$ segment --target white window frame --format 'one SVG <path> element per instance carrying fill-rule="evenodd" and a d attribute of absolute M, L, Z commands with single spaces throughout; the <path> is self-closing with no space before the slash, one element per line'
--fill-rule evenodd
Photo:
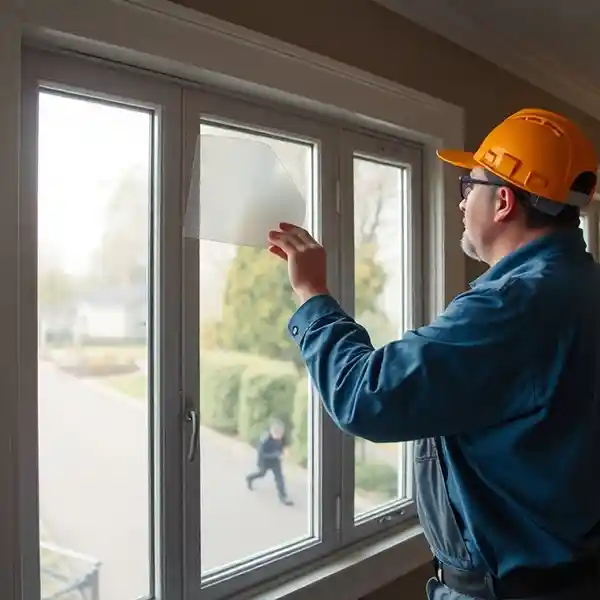
<path fill-rule="evenodd" d="M 340 63 L 159 0 L 94 0 L 83 4 L 78 0 L 7 0 L 0 9 L 0 121 L 3 133 L 0 142 L 0 178 L 3 190 L 3 218 L 0 222 L 0 253 L 7 289 L 15 289 L 14 295 L 7 294 L 0 317 L 2 328 L 3 384 L 7 399 L 0 424 L 8 460 L 0 463 L 0 485 L 12 494 L 0 508 L 0 517 L 6 540 L 0 565 L 0 591 L 1 597 L 31 599 L 23 583 L 38 575 L 30 523 L 32 450 L 27 435 L 32 423 L 23 402 L 32 365 L 22 358 L 32 350 L 19 346 L 19 327 L 28 312 L 19 308 L 18 296 L 31 288 L 31 272 L 19 266 L 19 170 L 21 67 L 22 41 L 46 44 L 53 48 L 73 50 L 197 82 L 203 82 L 304 108 L 323 115 L 351 117 L 356 124 L 422 142 L 425 148 L 424 215 L 427 308 L 426 317 L 434 315 L 465 286 L 464 260 L 458 244 L 462 226 L 456 198 L 456 172 L 442 169 L 434 154 L 439 145 L 463 148 L 463 114 L 461 109 Z M 400 532 L 395 531 L 313 564 L 271 587 L 270 597 L 300 598 L 327 595 L 332 589 L 345 598 L 359 598 L 428 560 L 430 555 L 418 525 Z M 188 575 L 194 565 L 173 565 Z M 239 599 L 260 592 L 256 588 Z M 179 593 L 163 600 L 177 600 Z"/>
<path fill-rule="evenodd" d="M 19 215 L 20 276 L 28 282 L 28 292 L 20 296 L 20 367 L 28 373 L 21 383 L 19 398 L 23 430 L 31 440 L 37 438 L 38 418 L 37 397 L 38 393 L 37 298 L 35 292 L 37 277 L 37 185 L 38 95 L 40 89 L 76 94 L 150 110 L 156 115 L 154 131 L 155 148 L 153 154 L 154 186 L 152 192 L 156 227 L 153 232 L 154 255 L 151 305 L 153 326 L 153 363 L 156 367 L 153 410 L 148 412 L 150 441 L 152 445 L 149 499 L 153 525 L 149 572 L 154 578 L 153 585 L 156 597 L 169 597 L 178 594 L 172 583 L 180 580 L 178 573 L 182 563 L 182 536 L 180 498 L 182 483 L 180 476 L 182 433 L 178 407 L 181 399 L 180 368 L 181 275 L 180 258 L 182 211 L 172 207 L 180 196 L 181 132 L 181 92 L 177 86 L 146 75 L 132 73 L 63 56 L 27 49 L 23 54 L 21 173 Z M 23 596 L 29 598 L 39 598 L 39 530 L 37 518 L 28 518 L 22 545 L 32 574 L 23 581 Z M 24 444 L 21 456 L 28 466 L 22 476 L 26 514 L 32 516 L 38 513 L 38 444 Z"/>
<path fill-rule="evenodd" d="M 184 182 L 190 181 L 194 156 L 201 119 L 232 126 L 245 127 L 251 132 L 285 136 L 315 144 L 318 156 L 312 176 L 323 185 L 314 185 L 315 195 L 312 211 L 316 218 L 317 237 L 334 249 L 328 257 L 330 279 L 327 284 L 335 295 L 340 287 L 337 279 L 339 256 L 337 250 L 339 246 L 335 197 L 336 167 L 335 159 L 337 146 L 332 135 L 335 131 L 325 123 L 312 119 L 297 109 L 285 111 L 282 106 L 232 98 L 214 91 L 189 89 L 185 91 L 184 114 Z M 313 481 L 318 482 L 313 499 L 314 531 L 319 540 L 302 542 L 271 552 L 263 559 L 255 560 L 252 566 L 243 564 L 233 577 L 229 571 L 208 578 L 202 584 L 203 596 L 209 600 L 236 594 L 280 574 L 322 558 L 339 547 L 336 507 L 339 472 L 339 442 L 341 434 L 328 419 L 323 418 L 322 407 L 313 393 L 313 438 L 317 444 L 316 458 L 326 457 L 326 461 L 315 460 Z M 197 299 L 199 265 L 198 260 L 198 240 L 186 238 L 184 275 L 185 297 L 190 299 L 189 308 L 185 313 L 184 340 L 187 359 L 184 374 L 184 393 L 187 398 L 199 398 L 198 374 L 199 356 L 197 336 L 194 332 L 199 331 Z M 191 531 L 186 548 L 189 555 L 197 555 L 200 530 L 199 513 L 196 509 L 186 522 L 186 529 Z M 189 473 L 193 488 L 199 488 L 200 467 Z M 326 452 L 319 451 L 326 441 Z M 186 331 L 192 332 L 190 336 L 185 336 Z"/>
<path fill-rule="evenodd" d="M 353 123 L 329 117 L 316 117 L 309 112 L 259 101 L 238 100 L 211 90 L 185 91 L 184 110 L 184 183 L 190 180 L 201 119 L 275 135 L 287 135 L 316 144 L 319 151 L 319 167 L 315 175 L 323 185 L 318 203 L 319 220 L 317 235 L 329 249 L 329 290 L 353 313 L 354 281 L 353 216 L 354 192 L 352 169 L 355 152 L 383 161 L 412 166 L 407 213 L 410 233 L 404 241 L 407 279 L 405 289 L 412 291 L 405 304 L 410 307 L 412 327 L 422 323 L 424 308 L 424 298 L 421 284 L 422 246 L 422 145 L 359 129 L 349 129 Z M 233 577 L 226 571 L 208 579 L 203 588 L 208 599 L 230 596 L 261 581 L 311 562 L 360 539 L 392 528 L 400 531 L 417 512 L 412 500 L 381 507 L 356 524 L 354 518 L 354 439 L 341 433 L 326 415 L 317 399 L 313 396 L 313 438 L 319 460 L 314 463 L 316 485 L 314 500 L 315 530 L 321 541 L 301 543 L 271 553 L 263 560 L 255 560 L 251 569 L 243 564 Z M 186 238 L 185 297 L 190 298 L 183 331 L 195 332 L 199 330 L 197 301 L 198 279 L 198 241 Z M 193 333 L 185 342 L 186 370 L 184 377 L 184 394 L 186 398 L 197 398 L 199 393 L 197 375 L 198 355 L 197 336 Z M 190 514 L 186 527 L 190 544 L 185 545 L 191 557 L 198 554 L 197 541 L 200 531 L 200 521 Z M 412 493 L 412 470 L 409 465 L 404 477 L 409 479 L 407 492 Z M 411 453 L 411 443 L 402 446 L 403 459 Z M 189 474 L 195 479 L 200 475 L 197 468 Z M 190 487 L 197 490 L 200 484 L 194 480 Z"/>

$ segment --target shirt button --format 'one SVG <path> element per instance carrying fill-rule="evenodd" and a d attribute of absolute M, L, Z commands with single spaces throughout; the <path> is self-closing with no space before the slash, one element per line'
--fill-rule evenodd
<path fill-rule="evenodd" d="M 298 326 L 293 326 L 292 331 L 292 335 L 296 336 L 297 335 L 299 330 Z"/>

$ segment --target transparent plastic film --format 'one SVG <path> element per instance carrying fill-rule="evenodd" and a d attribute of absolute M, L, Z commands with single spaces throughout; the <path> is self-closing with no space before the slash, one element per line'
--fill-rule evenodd
<path fill-rule="evenodd" d="M 215 135 L 201 131 L 196 143 L 183 230 L 184 237 L 244 246 L 268 247 L 267 234 L 282 222 L 304 225 L 307 211 L 307 202 L 274 150 L 268 144 L 258 140 L 228 134 L 224 128 L 222 134 Z"/>

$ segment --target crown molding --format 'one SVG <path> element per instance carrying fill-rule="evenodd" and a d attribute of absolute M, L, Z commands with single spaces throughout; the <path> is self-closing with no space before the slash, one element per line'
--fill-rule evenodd
<path fill-rule="evenodd" d="M 497 29 L 493 18 L 482 10 L 473 10 L 472 2 L 467 0 L 372 0 L 377 3 L 432 31 L 491 62 L 577 108 L 600 121 L 600 80 L 595 81 L 574 72 L 565 65 L 545 55 L 539 45 L 504 28 L 501 32 Z"/>

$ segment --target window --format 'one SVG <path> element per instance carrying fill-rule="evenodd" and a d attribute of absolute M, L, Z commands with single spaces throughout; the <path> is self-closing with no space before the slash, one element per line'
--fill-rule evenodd
<path fill-rule="evenodd" d="M 583 232 L 584 238 L 588 251 L 593 255 L 596 260 L 600 260 L 600 201 L 596 198 L 584 210 L 580 218 L 580 227 Z"/>
<path fill-rule="evenodd" d="M 180 318 L 177 266 L 180 260 L 177 204 L 168 210 L 162 198 L 178 196 L 173 164 L 179 169 L 180 138 L 172 125 L 180 122 L 177 88 L 130 74 L 123 77 L 96 65 L 31 51 L 25 57 L 23 87 L 23 184 L 22 277 L 37 280 L 35 310 L 22 339 L 35 341 L 26 357 L 38 373 L 28 391 L 37 408 L 38 476 L 33 488 L 38 490 L 39 581 L 27 597 L 38 595 L 44 600 L 154 598 L 182 562 L 176 553 L 182 534 L 174 524 L 181 501 L 181 483 L 176 466 L 181 464 L 181 437 L 177 406 L 180 386 L 177 324 Z"/>
<path fill-rule="evenodd" d="M 580 218 L 580 227 L 582 230 L 585 242 L 588 249 L 590 249 L 589 238 L 589 219 L 587 215 L 588 214 L 582 214 Z"/>
<path fill-rule="evenodd" d="M 367 155 L 353 157 L 354 185 L 354 259 L 355 265 L 354 290 L 354 313 L 358 321 L 368 329 L 375 348 L 401 337 L 411 324 L 410 297 L 410 274 L 406 269 L 406 251 L 410 249 L 405 242 L 408 221 L 406 214 L 409 210 L 410 190 L 409 165 L 392 164 Z M 357 521 L 382 507 L 407 499 L 407 470 L 408 462 L 404 444 L 377 444 L 356 438 L 355 442 L 355 486 L 354 511 Z"/>
<path fill-rule="evenodd" d="M 244 234 L 255 225 L 257 212 L 248 215 L 238 196 L 245 195 L 248 202 L 260 203 L 259 190 L 275 189 L 274 204 L 289 198 L 281 191 L 284 179 L 294 189 L 302 207 L 295 220 L 324 242 L 334 239 L 333 212 L 324 206 L 335 206 L 335 180 L 333 130 L 325 124 L 206 93 L 188 93 L 184 118 L 185 158 L 191 183 L 186 214 L 186 236 L 184 348 L 188 357 L 183 379 L 188 410 L 200 413 L 199 458 L 186 470 L 190 489 L 197 489 L 198 497 L 190 507 L 191 528 L 199 531 L 199 541 L 191 536 L 187 549 L 190 555 L 199 554 L 201 585 L 208 597 L 234 592 L 318 557 L 338 544 L 335 514 L 338 489 L 335 471 L 340 435 L 324 417 L 298 350 L 287 330 L 287 323 L 297 306 L 288 280 L 286 264 L 268 252 L 264 227 L 254 245 L 246 244 Z M 229 210 L 228 229 L 221 227 L 222 216 Z M 333 449 L 324 461 L 322 448 Z M 232 226 L 244 222 L 238 231 Z"/>
<path fill-rule="evenodd" d="M 36 147 L 24 147 L 24 179 L 37 181 L 26 196 L 37 218 L 24 225 L 23 245 L 37 256 L 28 269 L 37 276 L 37 388 L 32 394 L 38 413 L 40 586 L 42 600 L 71 600 L 69 593 L 100 600 L 221 598 L 235 596 L 375 534 L 399 532 L 414 515 L 410 444 L 375 445 L 343 435 L 325 414 L 286 327 L 296 306 L 284 263 L 243 236 L 254 224 L 253 188 L 287 181 L 303 206 L 297 220 L 328 248 L 330 290 L 369 330 L 379 346 L 422 322 L 424 307 L 422 272 L 422 146 L 381 133 L 352 127 L 351 122 L 164 82 L 76 59 L 29 51 L 25 62 L 24 117 Z M 239 231 L 219 226 L 241 222 Z M 243 206 L 233 193 L 246 194 Z M 213 210 L 207 227 L 206 208 Z"/>
<path fill-rule="evenodd" d="M 99 597 L 100 580 L 103 598 L 126 598 L 147 597 L 151 591 L 150 467 L 151 463 L 149 421 L 153 400 L 148 383 L 149 350 L 152 337 L 152 322 L 149 318 L 150 272 L 152 268 L 150 221 L 152 197 L 152 113 L 98 102 L 85 98 L 42 90 L 39 95 L 38 285 L 39 369 L 38 373 L 41 579 L 42 597 L 64 594 L 70 589 L 83 597 Z"/>
<path fill-rule="evenodd" d="M 200 364 L 199 408 L 203 419 L 200 436 L 202 573 L 207 576 L 243 561 L 262 556 L 287 545 L 313 538 L 316 532 L 313 515 L 314 481 L 311 456 L 312 440 L 308 428 L 313 416 L 307 376 L 297 348 L 287 333 L 286 321 L 296 308 L 287 277 L 287 265 L 265 249 L 201 238 L 199 250 Z M 250 158 L 269 150 L 292 179 L 309 208 L 305 224 L 313 234 L 316 228 L 311 217 L 318 151 L 313 144 L 203 122 L 200 126 L 200 138 L 204 141 L 201 165 L 203 176 L 211 177 L 211 167 L 223 158 L 209 140 L 221 138 L 246 150 Z M 241 176 L 231 144 L 227 158 L 231 164 L 214 175 L 218 178 Z M 215 196 L 226 216 L 230 198 Z M 268 165 L 257 162 L 252 176 L 257 179 Z M 226 181 L 215 181 L 217 188 L 226 188 Z"/>
<path fill-rule="evenodd" d="M 346 132 L 342 132 L 341 173 L 343 196 L 343 214 L 342 247 L 345 254 L 353 257 L 352 263 L 343 261 L 342 274 L 343 304 L 369 332 L 374 346 L 379 347 L 402 336 L 407 329 L 420 325 L 424 312 L 422 282 L 418 275 L 422 258 L 421 235 L 422 220 L 420 183 L 422 175 L 421 149 L 417 146 L 382 137 Z M 343 504 L 344 539 L 353 539 L 376 532 L 415 514 L 412 499 L 412 444 L 378 444 L 345 436 L 343 443 L 344 465 Z"/>

